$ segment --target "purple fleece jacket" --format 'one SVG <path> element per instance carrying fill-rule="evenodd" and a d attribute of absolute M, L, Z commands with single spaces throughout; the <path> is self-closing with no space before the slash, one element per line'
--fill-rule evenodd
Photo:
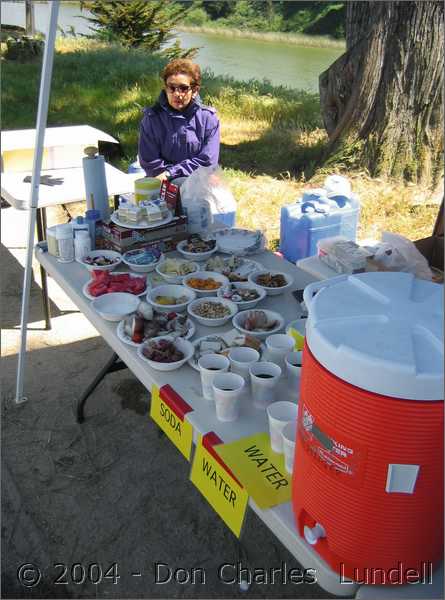
<path fill-rule="evenodd" d="M 140 125 L 139 148 L 139 160 L 147 175 L 153 177 L 168 169 L 172 178 L 187 176 L 201 166 L 217 165 L 219 159 L 220 129 L 219 121 L 214 108 L 203 105 L 199 97 L 195 98 L 185 110 L 180 112 L 170 107 L 164 91 L 162 91 L 157 102 L 154 106 L 144 110 L 144 116 Z"/>

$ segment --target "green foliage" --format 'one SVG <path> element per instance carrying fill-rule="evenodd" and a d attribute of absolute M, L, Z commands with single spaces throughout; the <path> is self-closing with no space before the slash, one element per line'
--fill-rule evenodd
<path fill-rule="evenodd" d="M 262 1 L 250 0 L 222 1 L 203 1 L 201 4 L 211 22 L 216 26 L 220 27 L 275 32 L 296 32 L 323 35 L 330 35 L 337 38 L 344 37 L 344 21 L 345 3 L 317 1 L 310 2 L 295 0 L 266 0 Z M 315 25 L 315 31 L 310 29 Z"/>
<path fill-rule="evenodd" d="M 184 20 L 191 6 L 168 0 L 81 0 L 81 9 L 85 9 L 91 12 L 93 16 L 85 17 L 93 26 L 89 28 L 93 31 L 92 37 L 109 42 L 117 42 L 128 48 L 140 48 L 153 52 L 159 52 L 170 41 L 174 39 L 173 29 L 179 22 Z M 194 53 L 189 50 L 184 54 L 178 42 L 164 52 L 168 59 L 189 56 Z"/>
<path fill-rule="evenodd" d="M 190 10 L 185 18 L 182 23 L 186 25 L 202 26 L 208 22 L 209 18 L 206 12 L 202 7 L 196 6 Z"/>

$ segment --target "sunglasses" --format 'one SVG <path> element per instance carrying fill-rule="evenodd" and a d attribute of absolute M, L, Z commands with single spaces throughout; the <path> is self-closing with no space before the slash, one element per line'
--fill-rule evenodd
<path fill-rule="evenodd" d="M 179 93 L 184 94 L 188 93 L 192 88 L 192 86 L 186 85 L 180 85 L 174 86 L 176 85 L 167 84 L 166 87 L 167 91 L 173 94 L 174 93 L 178 91 Z"/>

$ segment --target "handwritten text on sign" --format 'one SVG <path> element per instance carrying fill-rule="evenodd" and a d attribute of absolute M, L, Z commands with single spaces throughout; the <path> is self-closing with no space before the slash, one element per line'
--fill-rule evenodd
<path fill-rule="evenodd" d="M 290 500 L 291 496 L 291 483 L 285 468 L 283 455 L 271 451 L 269 433 L 259 433 L 227 444 L 215 446 L 215 450 L 225 463 L 244 486 L 259 508 L 265 509 Z"/>
<path fill-rule="evenodd" d="M 193 435 L 193 430 L 192 426 L 185 418 L 185 414 L 192 410 L 174 391 L 170 386 L 163 386 L 160 390 L 157 386 L 153 385 L 151 395 L 152 395 L 151 402 L 150 415 L 157 424 L 177 447 L 188 461 L 190 460 Z"/>
<path fill-rule="evenodd" d="M 197 446 L 194 457 L 190 479 L 199 490 L 213 508 L 220 516 L 236 536 L 240 537 L 241 527 L 243 522 L 248 500 L 248 494 L 207 449 L 202 445 L 202 437 Z"/>

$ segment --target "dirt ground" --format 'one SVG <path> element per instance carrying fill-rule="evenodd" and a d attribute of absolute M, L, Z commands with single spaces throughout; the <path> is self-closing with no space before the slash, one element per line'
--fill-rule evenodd
<path fill-rule="evenodd" d="M 299 566 L 277 539 L 249 508 L 240 543 L 214 512 L 189 480 L 189 465 L 147 415 L 149 399 L 147 390 L 126 370 L 108 375 L 88 401 L 85 424 L 77 424 L 74 410 L 76 399 L 110 355 L 110 350 L 95 330 L 54 282 L 49 280 L 53 329 L 45 332 L 41 301 L 39 268 L 35 264 L 30 303 L 25 389 L 28 401 L 18 405 L 14 401 L 20 330 L 21 292 L 26 249 L 27 215 L 5 205 L 2 209 L 2 234 L 1 257 L 3 290 L 2 313 L 3 398 L 2 405 L 2 597 L 7 598 L 310 598 L 331 597 L 316 584 L 283 583 L 280 577 L 273 583 L 255 583 L 245 592 L 236 583 L 223 583 L 217 572 L 223 564 L 238 564 L 247 570 L 277 568 L 288 569 Z M 66 220 L 61 209 L 48 209 L 49 225 Z M 74 215 L 85 207 L 73 207 Z"/>

